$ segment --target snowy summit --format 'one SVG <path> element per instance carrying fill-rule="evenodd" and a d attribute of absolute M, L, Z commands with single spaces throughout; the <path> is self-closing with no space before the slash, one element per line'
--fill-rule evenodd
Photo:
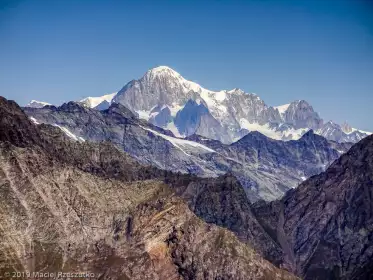
<path fill-rule="evenodd" d="M 51 105 L 50 103 L 34 100 L 31 100 L 26 106 L 25 104 L 25 107 L 36 108 L 43 108 L 44 106 Z"/>
<path fill-rule="evenodd" d="M 111 104 L 112 100 L 117 93 L 115 91 L 114 93 L 108 94 L 102 96 L 96 97 L 87 97 L 79 101 L 79 103 L 81 103 L 85 106 L 91 108 L 95 108 L 104 102 L 105 103 Z"/>

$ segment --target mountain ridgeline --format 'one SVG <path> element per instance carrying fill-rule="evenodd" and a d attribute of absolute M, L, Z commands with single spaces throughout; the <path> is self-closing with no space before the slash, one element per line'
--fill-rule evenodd
<path fill-rule="evenodd" d="M 106 110 L 102 111 L 91 109 L 74 102 L 68 102 L 59 107 L 49 106 L 41 108 L 24 108 L 25 112 L 36 122 L 49 124 L 60 127 L 69 135 L 75 139 L 83 139 L 95 142 L 104 141 L 109 141 L 132 156 L 142 164 L 151 165 L 161 169 L 206 177 L 215 177 L 223 175 L 229 172 L 238 178 L 251 202 L 261 199 L 269 201 L 279 198 L 288 190 L 295 187 L 307 178 L 324 171 L 327 166 L 348 150 L 351 144 L 329 141 L 310 130 L 298 140 L 288 141 L 273 140 L 257 132 L 251 132 L 233 144 L 224 144 L 216 140 L 211 140 L 194 134 L 184 139 L 175 137 L 171 132 L 158 127 L 144 120 L 138 118 L 138 115 L 118 103 L 114 103 Z M 201 106 L 194 102 L 189 102 L 190 106 Z M 188 118 L 188 114 L 184 115 L 177 113 L 182 118 Z"/>
<path fill-rule="evenodd" d="M 231 90 L 214 91 L 208 90 L 193 82 L 187 80 L 171 68 L 165 66 L 161 66 L 147 71 L 141 79 L 131 81 L 121 89 L 113 99 L 113 102 L 120 103 L 134 112 L 138 112 L 142 118 L 149 120 L 155 125 L 171 130 L 177 135 L 188 136 L 192 134 L 197 134 L 208 138 L 215 139 L 227 144 L 238 140 L 242 135 L 242 130 L 253 131 L 258 131 L 271 138 L 285 140 L 298 139 L 307 131 L 311 129 L 330 140 L 341 142 L 356 142 L 369 134 L 356 130 L 347 130 L 345 126 L 334 125 L 331 131 L 329 122 L 324 124 L 323 120 L 305 100 L 298 100 L 284 106 L 276 107 L 267 106 L 256 94 L 248 93 L 236 88 Z M 156 119 L 157 114 L 162 116 L 161 120 Z M 193 103 L 199 104 L 192 107 Z M 184 118 L 179 117 L 184 114 Z"/>
<path fill-rule="evenodd" d="M 268 106 L 258 95 L 246 92 L 237 88 L 230 90 L 213 91 L 204 88 L 194 82 L 187 80 L 171 68 L 165 66 L 161 66 L 148 70 L 143 77 L 137 80 L 132 80 L 116 93 L 108 94 L 98 97 L 87 97 L 78 102 L 89 108 L 94 108 L 100 110 L 105 110 L 113 103 L 119 103 L 144 119 L 159 127 L 169 130 L 176 136 L 186 137 L 197 134 L 207 138 L 218 140 L 226 145 L 238 140 L 251 131 L 257 131 L 272 139 L 283 140 L 297 140 L 305 133 L 311 129 L 316 133 L 332 141 L 356 143 L 371 133 L 353 128 L 346 123 L 340 125 L 331 121 L 325 122 L 306 100 L 297 100 L 288 104 L 276 107 Z M 41 102 L 33 101 L 26 106 L 40 108 L 49 104 Z"/>

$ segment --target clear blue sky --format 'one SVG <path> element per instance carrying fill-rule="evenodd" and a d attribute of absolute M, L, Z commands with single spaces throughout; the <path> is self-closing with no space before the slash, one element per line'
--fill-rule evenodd
<path fill-rule="evenodd" d="M 13 99 L 22 105 L 33 99 L 45 101 L 56 104 L 89 96 L 97 96 L 117 91 L 130 80 L 141 77 L 146 70 L 157 65 L 169 65 L 188 79 L 198 82 L 204 87 L 216 90 L 238 87 L 250 92 L 256 92 L 268 105 L 281 105 L 296 99 L 306 99 L 327 120 L 331 119 L 337 122 L 348 121 L 357 128 L 373 131 L 373 6 L 370 0 L 340 1 L 336 0 L 292 1 L 92 1 L 66 0 L 62 1 L 0 0 L 0 95 Z"/>

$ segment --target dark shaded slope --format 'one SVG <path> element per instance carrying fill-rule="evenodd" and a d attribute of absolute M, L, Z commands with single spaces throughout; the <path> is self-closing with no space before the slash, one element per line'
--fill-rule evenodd
<path fill-rule="evenodd" d="M 300 275 L 304 275 L 305 279 L 372 279 L 373 239 L 373 136 L 369 136 L 352 147 L 348 152 L 335 162 L 322 174 L 312 177 L 297 188 L 287 193 L 281 201 L 273 202 L 269 205 L 257 204 L 255 211 L 264 228 L 273 233 L 287 255 L 287 265 Z"/>

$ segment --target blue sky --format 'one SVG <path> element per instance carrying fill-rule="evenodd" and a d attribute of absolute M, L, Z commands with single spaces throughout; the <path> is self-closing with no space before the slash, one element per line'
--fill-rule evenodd
<path fill-rule="evenodd" d="M 297 99 L 304 99 L 310 102 L 325 120 L 347 121 L 357 128 L 373 131 L 373 6 L 370 1 L 326 1 L 176 1 L 76 1 L 0 0 L 0 94 L 23 105 L 33 98 L 57 104 L 70 100 L 77 100 L 87 96 L 97 96 L 117 91 L 130 80 L 141 77 L 147 69 L 160 65 L 170 66 L 187 78 L 213 90 L 238 88 L 257 93 L 268 105 L 281 105 Z"/>

